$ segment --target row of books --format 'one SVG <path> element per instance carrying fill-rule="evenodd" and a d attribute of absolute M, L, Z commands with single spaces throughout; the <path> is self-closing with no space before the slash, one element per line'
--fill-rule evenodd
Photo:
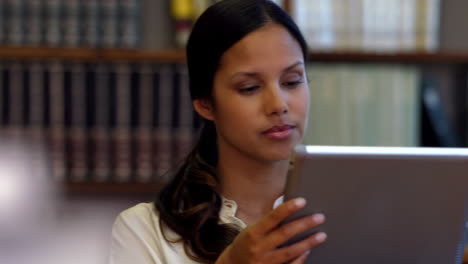
<path fill-rule="evenodd" d="M 95 63 L 51 61 L 14 61 L 0 61 L 0 136 L 21 137 L 38 142 L 46 148 L 50 156 L 53 174 L 58 182 L 146 182 L 163 181 L 165 173 L 183 159 L 193 146 L 201 121 L 194 113 L 190 99 L 186 66 L 181 64 L 127 63 Z M 325 64 L 308 64 L 311 94 L 311 104 L 308 130 L 304 138 L 304 143 L 318 145 L 419 146 L 419 71 L 409 66 Z"/>
<path fill-rule="evenodd" d="M 329 51 L 340 50 L 386 52 L 417 51 L 435 51 L 438 47 L 438 36 L 440 5 L 440 0 L 293 0 L 293 16 L 305 35 L 311 49 L 318 51 Z"/>
<path fill-rule="evenodd" d="M 418 69 L 412 66 L 388 65 L 310 64 L 308 70 L 311 92 L 311 104 L 308 129 L 304 139 L 305 143 L 317 145 L 352 145 L 375 146 L 420 146 L 420 97 L 421 77 Z"/>
<path fill-rule="evenodd" d="M 163 180 L 163 174 L 183 159 L 190 150 L 200 123 L 193 111 L 188 88 L 188 78 L 185 65 L 164 65 L 148 63 L 95 63 L 48 61 L 0 61 L 0 132 L 4 136 L 33 139 L 47 149 L 51 159 L 52 173 L 58 182 L 151 182 Z"/>
<path fill-rule="evenodd" d="M 1 0 L 0 5 L 0 45 L 29 46 L 60 46 L 79 47 L 77 46 L 112 48 L 120 47 L 125 48 L 134 48 L 139 46 L 141 41 L 141 0 L 88 0 L 84 1 L 80 0 Z"/>

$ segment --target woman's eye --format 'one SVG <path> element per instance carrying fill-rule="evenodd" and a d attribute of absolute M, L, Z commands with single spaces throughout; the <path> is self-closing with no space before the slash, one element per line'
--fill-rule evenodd
<path fill-rule="evenodd" d="M 260 86 L 252 86 L 250 87 L 239 89 L 240 93 L 245 94 L 250 94 L 256 91 L 259 87 Z"/>
<path fill-rule="evenodd" d="M 301 84 L 302 83 L 304 82 L 301 80 L 294 80 L 296 81 L 291 81 L 283 82 L 283 85 L 290 88 L 294 88 Z"/>

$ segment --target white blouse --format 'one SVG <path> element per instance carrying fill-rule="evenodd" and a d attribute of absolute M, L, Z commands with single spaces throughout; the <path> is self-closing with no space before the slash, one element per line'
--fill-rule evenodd
<path fill-rule="evenodd" d="M 164 239 L 159 223 L 159 215 L 154 206 L 154 203 L 141 203 L 120 213 L 113 226 L 109 262 L 109 264 L 155 264 L 176 263 L 199 264 L 187 256 L 181 242 L 171 243 Z M 237 205 L 235 201 L 223 198 L 223 203 L 220 212 L 220 222 L 234 224 L 241 230 L 246 227 L 245 223 L 240 219 L 235 216 L 237 209 Z M 180 237 L 169 229 L 164 229 L 168 238 L 172 240 L 176 239 Z M 283 196 L 275 200 L 274 209 L 283 202 Z"/>

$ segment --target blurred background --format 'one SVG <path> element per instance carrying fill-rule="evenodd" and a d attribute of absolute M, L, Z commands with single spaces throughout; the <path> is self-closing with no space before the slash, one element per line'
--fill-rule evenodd
<path fill-rule="evenodd" d="M 0 0 L 0 259 L 15 263 L 106 263 L 111 226 L 118 212 L 141 201 L 150 201 L 166 179 L 165 172 L 181 161 L 196 139 L 200 121 L 194 114 L 190 101 L 184 47 L 194 21 L 215 0 Z M 323 145 L 410 146 L 465 147 L 468 143 L 467 113 L 468 33 L 467 1 L 447 0 L 280 0 L 276 2 L 291 14 L 305 35 L 310 49 L 308 68 L 311 91 L 311 107 L 309 127 L 303 143 Z"/>

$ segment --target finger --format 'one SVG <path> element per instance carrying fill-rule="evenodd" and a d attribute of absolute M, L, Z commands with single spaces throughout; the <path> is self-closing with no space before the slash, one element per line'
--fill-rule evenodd
<path fill-rule="evenodd" d="M 307 251 L 319 245 L 325 241 L 327 237 L 326 233 L 320 232 L 319 233 L 312 235 L 305 239 L 287 247 L 281 248 L 274 251 L 268 256 L 269 262 L 267 263 L 277 263 L 277 262 L 281 263 L 289 261 L 303 254 Z"/>
<path fill-rule="evenodd" d="M 263 235 L 269 232 L 277 226 L 282 221 L 288 216 L 297 211 L 305 206 L 306 202 L 305 198 L 296 198 L 288 201 L 282 204 L 272 211 L 253 226 L 252 227 L 252 231 L 259 234 L 259 235 Z"/>
<path fill-rule="evenodd" d="M 303 217 L 288 223 L 277 228 L 268 234 L 265 238 L 263 243 L 259 245 L 261 251 L 268 251 L 277 247 L 286 242 L 294 237 L 319 225 L 324 223 L 326 217 L 322 214 L 313 214 L 315 215 Z"/>
<path fill-rule="evenodd" d="M 290 264 L 303 264 L 307 258 L 310 252 L 311 251 L 307 251 L 299 257 L 292 261 Z"/>

